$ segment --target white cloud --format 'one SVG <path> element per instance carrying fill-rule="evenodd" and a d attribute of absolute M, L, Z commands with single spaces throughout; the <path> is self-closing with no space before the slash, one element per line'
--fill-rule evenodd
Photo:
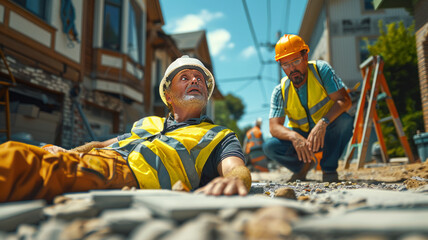
<path fill-rule="evenodd" d="M 202 9 L 199 15 L 199 16 L 207 22 L 211 21 L 215 19 L 222 18 L 224 16 L 222 12 L 211 13 L 207 10 L 206 9 Z"/>
<path fill-rule="evenodd" d="M 247 59 L 251 57 L 256 54 L 256 50 L 254 46 L 250 46 L 246 48 L 241 52 L 241 56 Z"/>
<path fill-rule="evenodd" d="M 203 9 L 197 14 L 189 14 L 168 24 L 165 28 L 169 30 L 173 33 L 179 33 L 195 31 L 205 28 L 206 24 L 211 21 L 215 19 L 221 18 L 224 16 L 222 12 L 218 12 L 212 13 L 207 10 Z"/>
<path fill-rule="evenodd" d="M 231 36 L 231 35 L 227 30 L 223 29 L 218 29 L 216 30 L 208 33 L 207 36 L 208 42 L 210 49 L 210 51 L 213 56 L 217 56 L 223 49 L 228 48 L 232 48 L 234 47 L 234 43 L 230 42 Z"/>

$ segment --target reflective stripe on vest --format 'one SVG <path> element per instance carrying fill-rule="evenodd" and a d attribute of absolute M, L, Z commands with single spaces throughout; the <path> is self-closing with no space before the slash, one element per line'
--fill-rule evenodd
<path fill-rule="evenodd" d="M 307 90 L 309 114 L 315 124 L 326 114 L 334 103 L 329 97 L 325 89 L 324 89 L 322 81 L 317 71 L 315 61 L 308 61 L 308 67 Z M 305 132 L 309 132 L 309 122 L 307 114 L 293 85 L 287 77 L 284 77 L 281 82 L 282 86 L 281 86 L 284 102 L 284 110 L 289 119 L 288 126 L 292 128 L 298 128 Z"/>
<path fill-rule="evenodd" d="M 136 135 L 141 135 L 146 137 L 143 139 L 123 140 L 110 146 L 115 150 L 121 154 L 127 160 L 137 179 L 141 188 L 146 189 L 154 189 L 158 188 L 171 189 L 171 185 L 180 180 L 191 189 L 197 188 L 200 183 L 200 177 L 202 170 L 212 151 L 222 139 L 232 131 L 223 127 L 204 122 L 175 129 L 162 135 L 163 125 L 165 120 L 157 117 L 151 117 L 136 122 L 131 132 L 132 134 L 131 139 Z M 157 134 L 152 130 L 158 129 Z M 153 139 L 146 139 L 149 137 L 153 137 Z M 123 141 L 127 145 L 122 145 Z"/>
<path fill-rule="evenodd" d="M 262 145 L 262 141 L 261 138 L 256 138 L 256 135 L 255 137 L 254 132 L 249 133 L 251 134 L 251 138 L 247 140 L 250 142 L 254 143 L 255 146 L 260 145 Z"/>

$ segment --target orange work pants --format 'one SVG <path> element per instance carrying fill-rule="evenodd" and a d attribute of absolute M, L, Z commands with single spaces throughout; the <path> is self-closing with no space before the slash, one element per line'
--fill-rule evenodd
<path fill-rule="evenodd" d="M 138 187 L 137 181 L 127 163 L 117 152 L 108 150 L 98 150 L 94 149 L 87 153 L 82 155 L 75 153 L 60 153 L 52 154 L 41 148 L 26 144 L 11 141 L 0 145 L 0 202 L 15 201 L 35 199 L 45 199 L 50 202 L 56 196 L 68 192 L 80 192 L 95 189 L 119 189 L 125 186 L 134 187 Z"/>

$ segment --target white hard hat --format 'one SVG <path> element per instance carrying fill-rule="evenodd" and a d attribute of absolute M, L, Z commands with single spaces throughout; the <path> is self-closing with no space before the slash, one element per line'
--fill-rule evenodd
<path fill-rule="evenodd" d="M 185 69 L 195 69 L 199 71 L 203 74 L 207 86 L 208 94 L 208 99 L 210 99 L 214 89 L 215 85 L 215 81 L 213 76 L 211 72 L 204 66 L 202 62 L 195 58 L 192 58 L 187 55 L 185 55 L 172 62 L 166 70 L 159 87 L 159 93 L 161 98 L 166 105 L 168 105 L 165 96 L 165 90 L 168 88 L 176 74 Z"/>
<path fill-rule="evenodd" d="M 260 117 L 256 119 L 256 123 L 254 124 L 258 125 L 261 125 L 262 123 L 262 118 Z"/>

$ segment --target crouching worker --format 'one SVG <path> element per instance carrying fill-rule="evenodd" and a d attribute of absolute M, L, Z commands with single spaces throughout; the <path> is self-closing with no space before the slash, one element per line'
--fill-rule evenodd
<path fill-rule="evenodd" d="M 323 182 L 338 182 L 338 176 L 337 171 L 338 161 L 352 134 L 353 126 L 353 118 L 346 112 L 352 105 L 350 97 L 344 84 L 327 62 L 321 60 L 315 61 L 308 61 L 309 46 L 297 35 L 286 34 L 277 43 L 275 49 L 276 54 L 275 59 L 279 63 L 286 75 L 272 92 L 269 128 L 273 138 L 267 140 L 263 146 L 264 152 L 269 158 L 279 162 L 294 173 L 288 181 L 305 180 L 307 172 L 313 167 L 316 153 L 322 151 L 322 157 L 319 161 L 323 172 Z M 286 114 L 288 118 L 288 126 L 284 126 Z"/>
<path fill-rule="evenodd" d="M 171 189 L 172 185 L 180 180 L 190 189 L 212 195 L 246 195 L 251 187 L 251 174 L 245 166 L 243 152 L 235 133 L 224 127 L 215 125 L 207 116 L 203 115 L 207 102 L 214 90 L 215 81 L 210 71 L 197 59 L 183 56 L 172 63 L 167 69 L 159 88 L 160 96 L 171 112 L 166 119 L 154 116 L 143 118 L 135 123 L 130 133 L 102 142 L 92 142 L 71 150 L 66 150 L 57 146 L 42 148 L 15 142 L 8 142 L 0 145 L 0 202 L 36 199 L 44 199 L 51 201 L 55 196 L 68 192 L 78 192 L 96 189 L 119 189 L 125 186 L 143 189 Z"/>

